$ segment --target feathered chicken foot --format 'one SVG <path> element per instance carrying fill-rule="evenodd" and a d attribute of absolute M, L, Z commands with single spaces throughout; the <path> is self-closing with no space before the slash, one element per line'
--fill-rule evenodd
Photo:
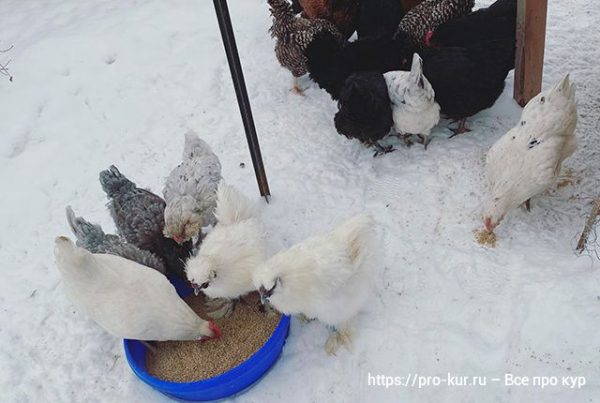
<path fill-rule="evenodd" d="M 331 327 L 331 332 L 329 337 L 324 347 L 325 350 L 328 355 L 336 355 L 339 347 L 343 345 L 348 351 L 352 351 L 352 334 L 351 330 L 347 327 L 338 328 L 334 327 Z"/>
<path fill-rule="evenodd" d="M 212 299 L 205 302 L 206 312 L 207 316 L 213 319 L 218 319 L 230 316 L 234 311 L 237 304 L 238 300 L 231 300 L 223 298 L 215 298 L 217 299 Z"/>
<path fill-rule="evenodd" d="M 470 129 L 466 127 L 466 118 L 465 118 L 458 120 L 459 124 L 456 129 L 450 129 L 454 134 L 449 137 L 452 138 L 459 134 L 461 134 L 472 131 Z"/>
<path fill-rule="evenodd" d="M 294 93 L 298 95 L 303 96 L 305 95 L 303 90 L 300 85 L 297 77 L 294 77 L 293 80 L 293 86 L 291 90 Z"/>

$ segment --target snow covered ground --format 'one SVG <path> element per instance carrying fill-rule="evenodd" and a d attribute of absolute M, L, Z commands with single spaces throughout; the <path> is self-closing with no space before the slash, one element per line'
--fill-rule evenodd
<path fill-rule="evenodd" d="M 533 201 L 531 214 L 516 210 L 498 229 L 499 245 L 492 250 L 475 244 L 472 231 L 480 226 L 480 207 L 486 193 L 481 161 L 490 145 L 518 120 L 520 109 L 512 100 L 512 75 L 498 104 L 472 119 L 473 132 L 448 141 L 445 126 L 439 126 L 427 152 L 417 145 L 374 159 L 372 151 L 337 134 L 333 125 L 335 103 L 312 83 L 303 98 L 290 92 L 291 76 L 276 63 L 267 29 L 271 24 L 265 0 L 230 0 L 230 7 L 273 198 L 261 211 L 275 247 L 286 247 L 359 211 L 371 212 L 381 226 L 387 250 L 379 295 L 357 320 L 354 351 L 327 358 L 322 348 L 327 333 L 323 325 L 294 323 L 281 360 L 262 382 L 236 400 L 242 402 L 308 401 L 537 402 L 591 402 L 600 400 L 600 280 L 596 256 L 575 257 L 574 246 L 599 185 L 600 55 L 600 9 L 583 0 L 550 0 L 544 85 L 548 86 L 569 71 L 578 85 L 580 149 L 565 165 L 565 185 Z M 65 298 L 52 254 L 54 236 L 69 233 L 64 214 L 65 206 L 113 231 L 96 176 L 112 162 L 137 183 L 160 193 L 164 177 L 179 160 L 185 129 L 196 128 L 220 156 L 226 180 L 258 199 L 258 193 L 212 5 L 208 0 L 137 1 L 7 0 L 0 2 L 2 26 L 0 49 L 15 45 L 10 52 L 0 54 L 0 63 L 10 59 L 14 83 L 0 75 L 0 182 L 1 196 L 0 226 L 0 386 L 3 401 L 159 402 L 169 400 L 137 380 L 123 359 L 122 344 L 76 311 Z M 489 377 L 487 386 L 368 387 L 368 374 L 438 376 L 445 378 L 447 374 Z M 504 373 L 525 376 L 585 376 L 587 384 L 579 390 L 561 386 L 503 386 Z"/>

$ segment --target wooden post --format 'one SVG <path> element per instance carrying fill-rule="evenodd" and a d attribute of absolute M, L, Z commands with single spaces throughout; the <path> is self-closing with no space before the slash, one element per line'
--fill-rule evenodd
<path fill-rule="evenodd" d="M 542 86 L 547 8 L 547 0 L 518 0 L 517 20 L 515 72 L 514 99 L 522 106 L 541 91 Z"/>

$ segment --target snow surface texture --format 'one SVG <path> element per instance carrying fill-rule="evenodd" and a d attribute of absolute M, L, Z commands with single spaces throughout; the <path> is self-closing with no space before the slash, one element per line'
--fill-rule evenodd
<path fill-rule="evenodd" d="M 429 150 L 416 146 L 373 159 L 372 151 L 337 134 L 332 123 L 336 104 L 309 80 L 305 98 L 291 93 L 291 75 L 278 65 L 267 30 L 271 23 L 265 0 L 230 0 L 230 8 L 273 197 L 270 205 L 262 204 L 261 216 L 276 248 L 286 247 L 362 211 L 370 212 L 382 227 L 387 253 L 378 296 L 356 322 L 354 351 L 329 358 L 322 349 L 328 333 L 322 324 L 294 322 L 282 357 L 268 377 L 236 401 L 312 401 L 533 402 L 597 402 L 600 395 L 600 281 L 596 257 L 575 257 L 573 249 L 598 187 L 600 144 L 598 140 L 600 9 L 583 0 L 550 0 L 544 87 L 570 72 L 578 87 L 580 148 L 564 166 L 574 182 L 533 200 L 531 213 L 516 210 L 498 227 L 499 246 L 490 250 L 475 243 L 472 230 L 480 227 L 480 208 L 484 197 L 483 156 L 492 143 L 519 120 L 520 109 L 512 100 L 512 77 L 497 105 L 470 119 L 473 132 L 450 140 L 443 124 L 434 129 Z M 196 129 L 221 159 L 226 180 L 258 200 L 256 183 L 211 1 L 75 1 L 7 0 L 0 2 L 2 25 L 0 48 L 15 47 L 0 58 L 13 60 L 9 67 L 15 82 L 0 75 L 0 187 L 3 191 L 0 213 L 0 261 L 3 267 L 0 288 L 0 388 L 3 401 L 159 402 L 169 400 L 140 382 L 127 367 L 121 344 L 73 308 L 65 297 L 52 254 L 54 236 L 70 233 L 64 214 L 66 204 L 112 233 L 113 227 L 98 180 L 98 172 L 113 163 L 138 184 L 159 192 L 168 173 L 179 162 L 185 130 Z M 578 391 L 562 387 L 505 387 L 498 383 L 480 387 L 368 388 L 367 374 L 443 376 L 447 374 L 501 377 L 507 372 L 527 376 L 586 376 L 588 385 Z"/>

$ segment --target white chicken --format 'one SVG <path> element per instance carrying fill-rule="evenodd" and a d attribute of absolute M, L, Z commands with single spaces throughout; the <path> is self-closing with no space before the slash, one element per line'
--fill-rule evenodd
<path fill-rule="evenodd" d="M 426 149 L 429 142 L 429 136 L 432 128 L 440 121 L 440 106 L 435 100 L 435 93 L 430 83 L 423 73 L 423 62 L 418 54 L 414 53 L 410 72 L 402 71 L 391 71 L 384 74 L 392 106 L 394 126 L 396 132 L 407 140 L 412 135 L 418 135 Z"/>
<path fill-rule="evenodd" d="M 523 110 L 520 121 L 516 126 L 500 138 L 490 149 L 486 158 L 486 172 L 491 192 L 485 204 L 483 218 L 485 229 L 491 233 L 504 217 L 506 213 L 524 203 L 528 208 L 530 198 L 543 192 L 554 184 L 559 174 L 562 162 L 576 150 L 575 130 L 577 121 L 577 110 L 575 98 L 575 86 L 567 75 L 557 84 L 530 100 Z"/>
<path fill-rule="evenodd" d="M 216 190 L 221 177 L 221 165 L 218 158 L 212 151 L 209 145 L 201 139 L 192 131 L 188 131 L 185 135 L 185 142 L 183 154 L 183 160 L 170 174 L 166 181 L 163 193 L 166 204 L 164 214 L 165 220 L 164 235 L 180 243 L 187 241 L 197 236 L 201 237 L 201 231 L 202 227 L 215 224 L 214 210 L 216 201 Z"/>
<path fill-rule="evenodd" d="M 201 291 L 210 298 L 219 299 L 214 303 L 208 302 L 211 316 L 216 318 L 230 314 L 234 310 L 236 299 L 254 290 L 252 280 L 252 272 L 258 265 L 266 260 L 267 252 L 267 245 L 262 226 L 257 217 L 256 205 L 248 199 L 235 188 L 226 184 L 222 181 L 219 185 L 217 192 L 217 206 L 215 212 L 218 222 L 214 229 L 206 236 L 197 255 L 188 260 L 186 266 L 187 277 L 197 294 Z M 219 305 L 223 305 L 217 311 L 215 307 Z M 224 304 L 222 299 L 226 300 Z"/>
<path fill-rule="evenodd" d="M 282 252 L 275 255 L 256 269 L 253 276 L 254 285 L 261 295 L 262 302 L 268 302 L 276 309 L 285 314 L 301 315 L 319 320 L 333 329 L 325 345 L 325 349 L 328 354 L 335 354 L 341 344 L 349 348 L 351 343 L 351 333 L 349 321 L 363 308 L 372 292 L 373 278 L 381 255 L 380 244 L 377 240 L 373 220 L 367 215 L 358 215 L 340 224 L 332 232 L 311 237 Z"/>
<path fill-rule="evenodd" d="M 175 289 L 163 274 L 132 261 L 110 254 L 93 254 L 86 250 L 76 246 L 68 237 L 57 237 L 55 243 L 55 258 L 57 266 L 61 273 L 67 297 L 81 310 L 108 332 L 117 337 L 151 341 L 180 340 L 198 340 L 220 336 L 221 332 L 216 324 L 202 319 L 179 297 Z"/>

